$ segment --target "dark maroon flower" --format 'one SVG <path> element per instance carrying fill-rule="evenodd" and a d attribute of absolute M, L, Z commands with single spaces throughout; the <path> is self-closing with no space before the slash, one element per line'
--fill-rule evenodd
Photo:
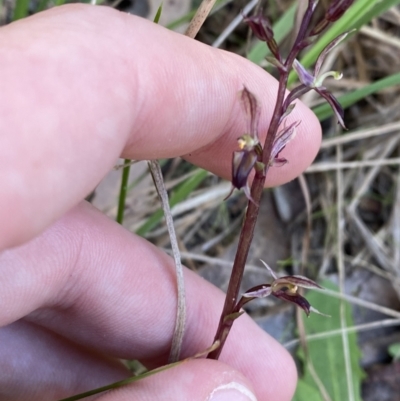
<path fill-rule="evenodd" d="M 330 51 L 345 39 L 349 32 L 347 32 L 340 35 L 324 48 L 317 60 L 312 74 L 305 69 L 298 60 L 294 61 L 293 66 L 299 77 L 301 85 L 294 89 L 284 104 L 288 105 L 297 98 L 308 91 L 313 89 L 329 103 L 341 126 L 346 129 L 344 122 L 344 113 L 340 104 L 337 100 L 323 85 L 323 81 L 330 76 L 337 80 L 342 78 L 342 74 L 337 71 L 329 71 L 320 75 L 321 66 L 323 62 Z"/>
<path fill-rule="evenodd" d="M 277 135 L 274 141 L 273 147 L 271 151 L 270 162 L 270 166 L 278 167 L 282 166 L 288 162 L 286 158 L 280 157 L 280 153 L 291 140 L 295 137 L 296 133 L 296 128 L 300 123 L 300 121 L 296 121 L 283 129 Z"/>
<path fill-rule="evenodd" d="M 314 27 L 310 33 L 310 36 L 318 35 L 327 27 L 333 22 L 337 21 L 350 7 L 355 0 L 336 0 L 331 3 L 324 16 L 322 20 Z"/>
<path fill-rule="evenodd" d="M 355 0 L 337 0 L 332 3 L 329 7 L 325 15 L 325 19 L 331 22 L 337 21 L 348 9 L 352 4 Z"/>
<path fill-rule="evenodd" d="M 304 310 L 308 317 L 311 312 L 324 315 L 310 305 L 306 298 L 299 294 L 299 288 L 304 288 L 313 289 L 317 288 L 322 289 L 318 284 L 306 277 L 297 275 L 286 276 L 278 278 L 272 270 L 266 263 L 262 261 L 275 280 L 270 284 L 261 285 L 254 287 L 245 293 L 239 305 L 242 306 L 246 303 L 255 298 L 263 298 L 272 295 L 283 300 L 293 303 Z"/>
<path fill-rule="evenodd" d="M 233 152 L 232 169 L 232 183 L 233 187 L 239 189 L 243 189 L 245 194 L 248 199 L 254 202 L 252 198 L 250 193 L 250 189 L 248 183 L 248 178 L 257 160 L 257 156 L 255 152 L 251 151 L 242 150 Z"/>
<path fill-rule="evenodd" d="M 266 42 L 273 39 L 273 33 L 272 26 L 268 18 L 263 15 L 262 9 L 259 9 L 258 14 L 248 17 L 243 17 L 243 21 L 249 25 L 254 34 L 258 39 Z"/>
<path fill-rule="evenodd" d="M 248 24 L 255 36 L 260 40 L 265 41 L 271 52 L 275 56 L 277 60 L 282 61 L 279 52 L 278 46 L 274 38 L 274 36 L 271 23 L 267 17 L 263 15 L 262 9 L 260 9 L 258 13 L 250 17 L 244 17 L 244 22 Z"/>
<path fill-rule="evenodd" d="M 260 107 L 258 102 L 254 95 L 245 87 L 239 94 L 242 107 L 245 113 L 247 124 L 247 132 L 237 139 L 240 150 L 233 152 L 232 165 L 232 189 L 228 196 L 229 197 L 235 188 L 239 189 L 243 189 L 248 199 L 253 202 L 250 192 L 250 188 L 248 184 L 248 178 L 257 161 L 259 155 L 262 151 L 258 136 L 258 126 L 260 115 Z"/>

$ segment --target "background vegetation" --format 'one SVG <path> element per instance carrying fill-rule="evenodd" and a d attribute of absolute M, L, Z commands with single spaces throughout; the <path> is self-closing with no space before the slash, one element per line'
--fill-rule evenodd
<path fill-rule="evenodd" d="M 356 29 L 349 39 L 330 54 L 324 68 L 343 71 L 343 80 L 326 82 L 345 109 L 345 121 L 350 130 L 343 132 L 332 117 L 330 108 L 311 93 L 302 100 L 315 111 L 322 124 L 324 133 L 321 150 L 316 160 L 298 180 L 282 187 L 266 191 L 256 237 L 245 277 L 245 289 L 271 279 L 257 259 L 262 258 L 281 273 L 306 275 L 321 282 L 329 290 L 306 295 L 322 312 L 332 315 L 330 319 L 315 316 L 305 319 L 290 306 L 268 299 L 253 303 L 248 310 L 259 324 L 286 345 L 297 358 L 301 375 L 295 401 L 399 400 L 400 389 L 398 381 L 400 332 L 400 177 L 399 172 L 400 118 L 400 0 L 356 0 L 349 12 L 302 55 L 301 64 L 311 67 L 321 49 L 342 31 Z M 161 161 L 180 246 L 186 265 L 221 287 L 226 288 L 246 199 L 238 192 L 226 202 L 221 202 L 229 190 L 230 184 L 179 159 Z M 269 54 L 266 45 L 250 37 L 248 29 L 241 21 L 241 10 L 248 12 L 257 6 L 257 1 L 220 0 L 198 35 L 198 40 L 239 54 L 273 73 L 264 58 Z M 145 163 L 137 163 L 126 183 L 126 198 L 120 204 L 119 220 L 129 229 L 144 236 L 169 252 L 169 240 L 156 192 Z M 297 11 L 306 1 L 270 1 L 263 5 L 274 24 L 276 38 L 283 50 L 289 45 L 297 22 Z M 0 4 L 0 21 L 3 25 L 50 7 L 62 5 L 65 0 L 3 0 Z M 112 218 L 117 216 L 121 171 L 112 171 L 92 196 L 92 202 Z M 181 32 L 199 4 L 183 1 L 178 4 L 165 2 L 160 23 Z M 159 5 L 146 0 L 108 2 L 101 3 L 153 19 Z M 292 75 L 290 84 L 295 85 L 297 77 Z M 340 319 L 342 307 L 346 319 Z"/>

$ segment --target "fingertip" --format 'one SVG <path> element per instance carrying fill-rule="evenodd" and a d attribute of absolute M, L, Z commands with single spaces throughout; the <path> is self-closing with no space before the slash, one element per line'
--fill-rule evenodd
<path fill-rule="evenodd" d="M 256 390 L 256 394 L 259 400 L 263 400 L 276 399 L 280 401 L 291 401 L 296 387 L 297 379 L 297 369 L 294 360 L 290 354 L 282 345 L 263 330 L 247 315 L 245 314 L 236 321 L 232 329 L 224 349 L 221 355 L 221 361 L 229 361 L 229 364 L 246 373 Z M 246 339 L 251 339 L 251 341 L 246 341 Z"/>
<path fill-rule="evenodd" d="M 0 247 L 17 245 L 36 235 L 90 193 L 123 152 L 124 156 L 135 159 L 151 159 L 180 156 L 190 153 L 189 160 L 225 178 L 230 178 L 232 152 L 237 144 L 235 139 L 243 133 L 245 123 L 236 94 L 245 85 L 260 99 L 262 106 L 260 129 L 264 137 L 271 119 L 277 88 L 277 81 L 263 70 L 242 57 L 207 46 L 142 19 L 107 8 L 84 5 L 68 5 L 47 11 L 2 28 L 0 51 L 4 59 L 0 67 L 3 83 L 0 100 L 2 130 L 13 135 L 2 135 L 0 142 L 0 180 L 3 185 L 0 203 L 0 219 L 3 223 Z M 304 170 L 315 156 L 320 136 L 317 121 L 307 108 L 299 103 L 290 117 L 302 119 L 298 136 L 284 151 L 289 163 L 286 167 L 270 169 L 267 185 L 277 185 L 292 179 Z"/>
<path fill-rule="evenodd" d="M 160 400 L 189 401 L 257 401 L 251 382 L 239 372 L 221 362 L 204 359 L 194 359 L 181 362 L 179 365 L 159 372 L 144 379 L 122 388 L 111 392 L 99 398 L 100 401 L 126 401 L 134 399 L 140 401 L 149 400 L 156 401 Z M 262 398 L 263 401 L 269 401 L 269 399 Z"/>

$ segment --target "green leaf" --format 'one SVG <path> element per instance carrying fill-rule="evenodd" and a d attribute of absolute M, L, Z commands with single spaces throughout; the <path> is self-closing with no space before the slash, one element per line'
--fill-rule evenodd
<path fill-rule="evenodd" d="M 39 12 L 44 11 L 48 6 L 49 1 L 47 0 L 39 0 L 37 7 L 35 11 L 36 13 Z"/>
<path fill-rule="evenodd" d="M 400 360 L 400 343 L 393 343 L 395 344 L 391 344 L 388 349 L 389 354 L 391 355 L 394 360 Z"/>
<path fill-rule="evenodd" d="M 318 390 L 313 386 L 309 384 L 305 381 L 303 379 L 299 379 L 297 385 L 295 395 L 292 401 L 324 401 Z"/>
<path fill-rule="evenodd" d="M 317 373 L 331 400 L 349 400 L 346 373 L 345 361 L 341 334 L 327 338 L 315 340 L 308 342 L 308 355 Z M 332 297 L 328 297 L 321 292 L 307 292 L 307 298 L 311 305 L 332 317 L 326 318 L 316 315 L 311 314 L 309 319 L 304 318 L 304 322 L 306 334 L 312 334 L 336 330 L 341 328 L 340 319 L 340 308 L 341 302 L 345 302 Z M 359 361 L 361 353 L 357 343 L 356 333 L 347 333 L 349 347 L 351 370 L 351 380 L 350 387 L 356 401 L 361 401 L 360 389 L 363 372 L 359 365 Z M 301 349 L 298 354 L 304 363 L 305 368 L 301 383 L 297 388 L 295 401 L 318 401 L 323 399 L 321 394 L 317 397 L 316 395 L 310 396 L 316 392 L 320 393 L 308 366 Z M 351 313 L 351 306 L 346 302 L 345 304 L 345 312 L 346 326 L 350 327 L 354 325 Z M 332 290 L 337 291 L 337 286 L 329 281 L 323 281 L 321 285 Z"/>
<path fill-rule="evenodd" d="M 16 0 L 14 12 L 13 17 L 13 21 L 24 18 L 27 16 L 28 16 L 29 8 L 29 0 Z"/>
<path fill-rule="evenodd" d="M 161 3 L 157 11 L 153 21 L 154 23 L 158 24 L 162 13 L 163 3 Z"/>
<path fill-rule="evenodd" d="M 120 192 L 118 202 L 118 207 L 116 220 L 119 224 L 123 224 L 125 209 L 125 205 L 126 201 L 127 193 L 129 189 L 128 184 L 130 172 L 130 160 L 125 158 L 124 163 L 127 166 L 123 168 L 120 188 Z M 153 21 L 158 24 L 162 12 L 162 8 L 163 4 L 161 3 L 157 11 Z M 60 2 L 60 1 L 64 2 L 66 0 L 56 0 Z"/>

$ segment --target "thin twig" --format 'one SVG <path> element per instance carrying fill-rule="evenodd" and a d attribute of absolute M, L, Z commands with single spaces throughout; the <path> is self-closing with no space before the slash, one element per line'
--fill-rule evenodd
<path fill-rule="evenodd" d="M 174 227 L 167 194 L 162 177 L 161 169 L 158 161 L 149 161 L 150 169 L 159 194 L 161 199 L 169 233 L 175 262 L 177 279 L 178 295 L 176 320 L 171 349 L 169 357 L 169 362 L 173 362 L 179 360 L 179 356 L 182 345 L 186 318 L 186 310 L 185 293 L 183 273 L 178 244 L 176 238 Z M 185 33 L 187 37 L 194 38 L 197 34 L 214 5 L 217 0 L 203 0 Z"/>
<path fill-rule="evenodd" d="M 375 167 L 395 165 L 400 165 L 400 158 L 388 158 L 390 159 L 368 160 L 362 161 L 340 162 L 325 162 L 315 163 L 306 169 L 305 173 L 312 173 L 332 171 L 342 169 L 351 169 L 367 167 Z"/>
<path fill-rule="evenodd" d="M 306 338 L 307 342 L 328 338 L 339 335 L 342 335 L 343 332 L 348 333 L 359 332 L 376 329 L 380 329 L 386 327 L 396 326 L 400 325 L 400 319 L 385 319 L 353 326 L 346 327 L 345 329 L 339 328 L 341 329 L 331 330 L 314 334 L 307 335 Z M 284 347 L 288 349 L 294 347 L 298 345 L 301 339 L 294 339 L 283 344 Z"/>
<path fill-rule="evenodd" d="M 327 289 L 322 290 L 314 289 L 314 291 L 320 292 L 324 295 L 331 296 L 336 298 L 343 299 L 350 303 L 364 307 L 368 309 L 376 311 L 386 315 L 394 317 L 400 320 L 400 312 L 390 308 L 376 304 L 348 294 L 343 293 L 343 294 Z"/>
<path fill-rule="evenodd" d="M 60 401 L 75 401 L 97 394 L 110 390 L 116 389 L 141 380 L 164 371 L 171 369 L 196 358 L 200 358 L 206 355 L 211 351 L 218 347 L 220 343 L 214 343 L 208 348 L 198 353 L 193 356 L 177 362 L 171 363 L 167 365 L 146 372 L 136 376 L 132 376 L 126 379 L 101 387 L 92 390 L 59 400 Z"/>
<path fill-rule="evenodd" d="M 393 240 L 393 263 L 394 269 L 393 273 L 396 277 L 396 279 L 392 281 L 393 288 L 395 289 L 400 298 L 400 283 L 399 285 L 400 277 L 400 176 L 397 172 L 396 185 L 396 192 L 394 204 L 393 208 L 393 212 L 391 224 L 391 232 Z"/>
<path fill-rule="evenodd" d="M 227 38 L 243 20 L 244 16 L 247 16 L 248 13 L 253 10 L 253 9 L 257 4 L 260 0 L 252 0 L 242 9 L 244 10 L 231 21 L 231 22 L 218 37 L 212 44 L 212 47 L 218 48 Z"/>
<path fill-rule="evenodd" d="M 181 252 L 181 257 L 183 260 L 188 259 L 192 259 L 197 261 L 206 263 L 212 265 L 231 267 L 232 265 L 232 261 L 227 260 L 195 253 L 191 252 Z M 259 274 L 265 274 L 266 278 L 270 278 L 268 271 L 262 266 L 258 266 L 250 264 L 246 264 L 246 270 L 249 271 L 255 272 Z M 170 250 L 164 249 L 165 252 L 170 253 Z"/>
<path fill-rule="evenodd" d="M 369 250 L 371 251 L 383 268 L 387 269 L 389 271 L 393 272 L 394 270 L 393 262 L 387 250 L 385 249 L 384 245 L 379 242 L 372 233 L 370 229 L 366 226 L 359 216 L 357 209 L 358 204 L 361 198 L 368 189 L 370 185 L 380 170 L 379 166 L 376 166 L 370 170 L 362 184 L 358 189 L 350 204 L 347 208 L 348 215 L 356 226 L 363 239 L 368 246 Z M 387 141 L 387 143 L 381 155 L 381 159 L 383 159 L 389 155 L 397 145 L 399 141 L 400 137 L 393 137 Z"/>
<path fill-rule="evenodd" d="M 203 0 L 196 12 L 187 29 L 185 35 L 191 38 L 195 38 L 195 37 L 215 4 L 217 0 Z"/>
<path fill-rule="evenodd" d="M 155 185 L 161 201 L 170 239 L 176 270 L 177 286 L 178 297 L 177 302 L 177 307 L 175 327 L 173 336 L 171 349 L 169 357 L 169 363 L 178 361 L 181 349 L 185 327 L 186 315 L 185 288 L 184 283 L 183 268 L 181 262 L 180 254 L 169 204 L 168 195 L 164 185 L 161 168 L 159 162 L 156 160 L 152 160 L 148 162 Z"/>
<path fill-rule="evenodd" d="M 385 125 L 353 132 L 348 133 L 343 135 L 336 136 L 331 138 L 323 139 L 321 145 L 321 149 L 329 148 L 329 147 L 347 143 L 358 140 L 366 139 L 366 138 L 379 136 L 393 132 L 396 132 L 400 130 L 400 122 L 396 122 L 392 123 L 389 123 Z"/>

